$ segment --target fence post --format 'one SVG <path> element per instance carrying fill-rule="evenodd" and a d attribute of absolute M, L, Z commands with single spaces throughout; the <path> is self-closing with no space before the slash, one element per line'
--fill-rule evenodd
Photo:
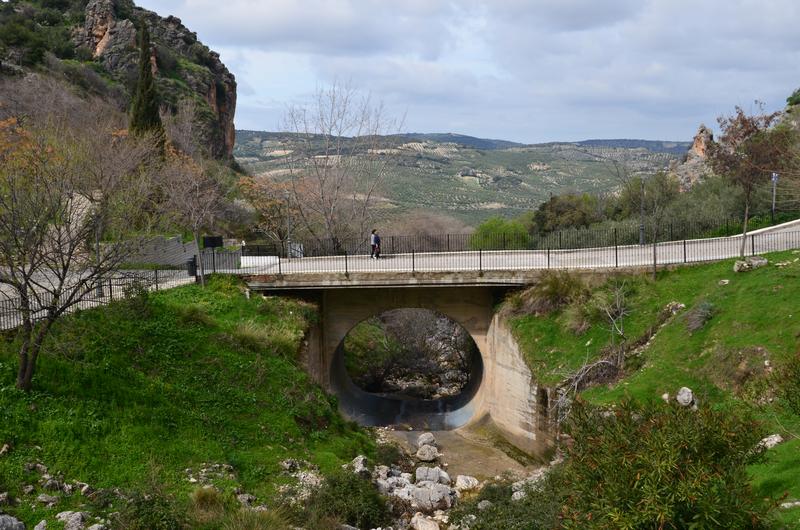
<path fill-rule="evenodd" d="M 212 247 L 212 273 L 216 275 L 216 247 Z"/>
<path fill-rule="evenodd" d="M 344 255 L 345 267 L 345 276 L 348 277 L 349 277 L 349 270 L 348 257 L 348 253 L 345 249 Z"/>
<path fill-rule="evenodd" d="M 447 242 L 446 249 L 449 253 L 450 249 L 450 234 L 447 234 L 446 236 Z"/>
<path fill-rule="evenodd" d="M 109 292 L 110 300 L 114 301 L 113 300 L 113 280 L 111 279 L 108 280 L 109 286 Z"/>
<path fill-rule="evenodd" d="M 416 273 L 415 272 L 415 250 L 412 246 L 411 256 L 412 254 L 412 274 Z"/>
<path fill-rule="evenodd" d="M 617 230 L 615 227 L 613 230 L 614 237 L 615 257 L 615 268 L 618 268 L 619 264 L 618 263 L 618 245 Z"/>
<path fill-rule="evenodd" d="M 547 269 L 550 269 L 550 248 L 548 245 L 547 250 Z"/>
<path fill-rule="evenodd" d="M 282 271 L 281 256 L 279 251 L 277 256 L 278 260 L 278 275 L 281 276 L 282 276 Z"/>
<path fill-rule="evenodd" d="M 562 249 L 562 233 L 563 232 L 559 231 L 559 249 Z"/>
<path fill-rule="evenodd" d="M 158 269 L 155 269 L 154 273 L 155 285 L 155 290 L 157 291 L 159 290 L 158 273 Z"/>
<path fill-rule="evenodd" d="M 683 249 L 684 263 L 687 263 L 687 243 L 685 239 L 683 241 Z"/>
<path fill-rule="evenodd" d="M 483 271 L 482 266 L 482 249 L 479 248 L 479 272 L 481 275 Z"/>
<path fill-rule="evenodd" d="M 391 253 L 394 254 L 395 252 L 394 240 L 394 236 L 391 236 L 390 239 L 391 249 Z"/>
<path fill-rule="evenodd" d="M 504 231 L 502 234 L 502 238 L 503 250 L 506 250 L 506 235 Z"/>
<path fill-rule="evenodd" d="M 751 243 L 751 255 L 755 256 L 755 243 L 754 245 L 755 239 L 755 235 L 753 234 L 750 235 Z"/>

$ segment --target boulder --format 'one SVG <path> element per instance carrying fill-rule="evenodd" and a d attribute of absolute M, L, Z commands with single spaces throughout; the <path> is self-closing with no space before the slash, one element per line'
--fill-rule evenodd
<path fill-rule="evenodd" d="M 780 506 L 781 509 L 792 509 L 800 507 L 800 501 L 794 500 L 796 501 L 790 501 L 781 503 Z"/>
<path fill-rule="evenodd" d="M 4 492 L 0 493 L 0 506 L 7 506 L 11 504 L 11 500 L 10 496 L 8 492 Z"/>
<path fill-rule="evenodd" d="M 455 489 L 458 491 L 468 491 L 473 490 L 478 488 L 480 483 L 477 479 L 471 476 L 461 475 L 456 476 Z"/>
<path fill-rule="evenodd" d="M 764 438 L 758 443 L 757 448 L 766 450 L 771 449 L 778 445 L 784 441 L 783 437 L 779 434 L 774 434 Z"/>
<path fill-rule="evenodd" d="M 733 271 L 738 273 L 739 272 L 745 272 L 766 266 L 769 263 L 767 259 L 761 256 L 751 256 L 746 258 L 743 260 L 737 260 L 734 264 Z"/>
<path fill-rule="evenodd" d="M 48 524 L 46 520 L 41 520 L 34 528 L 34 530 L 47 530 Z"/>
<path fill-rule="evenodd" d="M 9 515 L 0 514 L 0 530 L 25 530 L 25 526 L 22 522 L 15 518 Z"/>
<path fill-rule="evenodd" d="M 422 487 L 416 486 L 412 491 L 412 505 L 425 512 L 431 512 L 435 510 L 445 510 L 451 508 L 453 504 L 452 491 L 447 485 L 428 483 Z"/>
<path fill-rule="evenodd" d="M 449 485 L 451 480 L 448 474 L 437 466 L 432 468 L 423 466 L 416 469 L 416 482 L 427 481 Z"/>
<path fill-rule="evenodd" d="M 523 490 L 519 491 L 517 491 L 513 492 L 512 497 L 511 496 L 512 501 L 518 501 L 524 499 L 527 495 L 527 493 Z"/>
<path fill-rule="evenodd" d="M 440 526 L 436 521 L 429 518 L 418 512 L 412 518 L 410 523 L 412 530 L 440 530 Z"/>
<path fill-rule="evenodd" d="M 248 507 L 252 505 L 256 500 L 256 498 L 253 494 L 243 493 L 236 496 L 236 497 L 240 504 L 244 507 Z"/>
<path fill-rule="evenodd" d="M 483 511 L 492 507 L 492 502 L 488 500 L 481 500 L 478 504 L 477 506 L 478 510 Z"/>
<path fill-rule="evenodd" d="M 367 457 L 362 455 L 358 455 L 349 465 L 349 466 L 357 476 L 358 475 L 363 478 L 370 478 L 371 474 L 368 468 L 367 463 Z"/>
<path fill-rule="evenodd" d="M 682 387 L 678 392 L 675 398 L 679 405 L 686 407 L 693 405 L 695 401 L 693 393 L 691 389 L 687 387 Z"/>
<path fill-rule="evenodd" d="M 416 456 L 420 461 L 427 462 L 432 462 L 436 460 L 439 456 L 438 450 L 435 446 L 431 445 L 423 445 L 417 450 Z"/>
<path fill-rule="evenodd" d="M 418 437 L 417 442 L 417 447 L 420 448 L 424 446 L 436 446 L 436 440 L 433 434 L 429 432 L 425 432 Z"/>
<path fill-rule="evenodd" d="M 64 523 L 64 530 L 83 530 L 88 517 L 86 513 L 84 512 L 64 511 L 66 512 L 61 512 L 56 515 L 56 519 Z"/>
<path fill-rule="evenodd" d="M 87 530 L 107 530 L 107 528 L 105 525 L 98 523 L 99 524 L 95 524 L 88 527 Z"/>
<path fill-rule="evenodd" d="M 3 444 L 1 448 L 0 446 L 0 456 L 3 456 L 9 453 L 10 451 L 10 445 L 8 444 Z"/>
<path fill-rule="evenodd" d="M 40 494 L 36 499 L 38 503 L 44 504 L 51 507 L 58 503 L 60 499 L 58 497 L 46 494 Z"/>

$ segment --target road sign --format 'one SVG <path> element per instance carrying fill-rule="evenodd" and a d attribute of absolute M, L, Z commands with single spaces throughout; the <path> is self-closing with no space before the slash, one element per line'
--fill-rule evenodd
<path fill-rule="evenodd" d="M 776 172 L 772 172 L 771 178 L 773 183 L 775 183 L 777 182 L 779 178 L 779 174 Z"/>

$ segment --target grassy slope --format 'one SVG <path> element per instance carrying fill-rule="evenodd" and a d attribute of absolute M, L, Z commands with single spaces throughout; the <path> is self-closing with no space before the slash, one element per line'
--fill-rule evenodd
<path fill-rule="evenodd" d="M 35 391 L 27 395 L 12 389 L 15 363 L 12 343 L 0 342 L 0 444 L 11 443 L 14 451 L 0 459 L 0 490 L 7 487 L 15 497 L 20 497 L 23 484 L 35 483 L 35 476 L 23 472 L 23 463 L 40 460 L 54 473 L 63 473 L 68 481 L 78 479 L 99 488 L 119 487 L 125 490 L 146 490 L 152 476 L 180 501 L 192 488 L 182 470 L 208 462 L 232 463 L 244 489 L 267 501 L 281 482 L 279 462 L 287 457 L 306 458 L 329 472 L 359 452 L 371 452 L 370 439 L 340 419 L 331 400 L 300 370 L 295 360 L 307 321 L 314 316 L 311 308 L 289 300 L 257 297 L 247 301 L 233 280 L 215 279 L 205 291 L 193 285 L 152 295 L 145 309 L 126 302 L 66 318 L 49 341 L 35 380 Z M 11 510 L 29 524 L 81 502 L 80 496 L 63 501 L 53 509 L 31 509 L 29 501 Z M 230 492 L 234 484 L 220 484 Z"/>
<path fill-rule="evenodd" d="M 660 310 L 672 300 L 686 304 L 687 308 L 666 323 L 643 354 L 641 368 L 631 371 L 616 384 L 591 388 L 583 393 L 585 399 L 599 403 L 614 403 L 626 395 L 639 399 L 658 399 L 665 391 L 673 395 L 682 386 L 690 386 L 707 404 L 728 401 L 745 406 L 763 393 L 770 382 L 763 369 L 766 358 L 778 372 L 782 364 L 800 351 L 800 260 L 797 251 L 767 255 L 772 263 L 790 261 L 790 265 L 780 268 L 773 265 L 747 273 L 732 273 L 732 261 L 697 266 L 661 273 L 657 282 L 650 281 L 646 275 L 629 277 L 626 282 L 634 288 L 634 295 L 628 299 L 632 312 L 625 322 L 626 335 L 635 339 L 654 322 Z M 577 336 L 564 328 L 564 313 L 540 318 L 529 316 L 516 319 L 514 328 L 532 369 L 541 382 L 552 384 L 590 358 L 594 358 L 609 339 L 609 332 L 597 323 L 583 335 Z M 771 451 L 766 462 L 752 467 L 753 482 L 760 494 L 777 497 L 788 491 L 789 498 L 800 498 L 800 440 L 791 433 L 800 433 L 800 418 L 787 413 L 776 402 L 757 407 L 757 412 L 771 431 L 780 433 L 789 440 Z M 715 306 L 715 315 L 704 327 L 692 334 L 687 329 L 684 314 L 706 299 Z M 781 513 L 787 522 L 797 522 L 800 509 Z M 730 279 L 730 285 L 719 285 L 720 279 Z M 752 377 L 744 378 L 744 372 L 752 372 Z"/>

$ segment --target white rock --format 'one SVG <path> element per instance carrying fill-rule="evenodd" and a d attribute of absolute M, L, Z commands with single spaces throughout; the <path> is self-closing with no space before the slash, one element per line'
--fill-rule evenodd
<path fill-rule="evenodd" d="M 781 509 L 791 509 L 800 507 L 800 501 L 794 500 L 796 501 L 791 501 L 782 503 L 780 506 Z"/>
<path fill-rule="evenodd" d="M 436 440 L 433 434 L 429 432 L 425 432 L 418 437 L 417 442 L 417 448 L 424 446 L 429 445 L 436 446 Z"/>
<path fill-rule="evenodd" d="M 757 447 L 761 449 L 771 449 L 775 447 L 784 441 L 783 437 L 779 434 L 774 434 L 764 438 L 758 443 Z"/>
<path fill-rule="evenodd" d="M 425 481 L 430 481 L 434 483 L 439 483 L 449 485 L 451 480 L 448 474 L 439 467 L 434 467 L 432 468 L 423 466 L 416 469 L 416 482 Z"/>
<path fill-rule="evenodd" d="M 482 511 L 487 509 L 491 507 L 492 506 L 492 502 L 488 500 L 481 500 L 478 504 L 477 506 L 478 510 Z"/>
<path fill-rule="evenodd" d="M 47 530 L 47 527 L 48 525 L 46 520 L 41 520 L 34 528 L 34 530 Z"/>
<path fill-rule="evenodd" d="M 668 402 L 670 397 L 669 393 L 663 393 L 661 397 L 663 401 Z"/>
<path fill-rule="evenodd" d="M 436 460 L 439 456 L 438 450 L 435 446 L 431 445 L 423 445 L 417 450 L 416 456 L 420 461 L 427 462 L 431 462 Z"/>
<path fill-rule="evenodd" d="M 418 486 L 414 486 L 412 492 L 412 505 L 425 512 L 430 512 L 439 509 L 445 510 L 451 508 L 453 504 L 453 491 L 447 486 L 441 484 L 429 483 L 424 483 L 422 487 Z"/>
<path fill-rule="evenodd" d="M 468 491 L 472 490 L 477 489 L 480 483 L 477 479 L 471 476 L 461 475 L 456 476 L 455 489 L 458 491 Z"/>
<path fill-rule="evenodd" d="M 374 468 L 373 473 L 373 477 L 381 479 L 386 480 L 390 473 L 390 467 L 383 465 L 379 465 Z"/>
<path fill-rule="evenodd" d="M 45 494 L 40 494 L 36 499 L 39 503 L 47 505 L 52 506 L 58 503 L 60 499 L 57 497 Z"/>
<path fill-rule="evenodd" d="M 0 514 L 0 530 L 25 530 L 25 526 L 24 523 L 9 515 Z"/>
<path fill-rule="evenodd" d="M 367 466 L 367 457 L 362 455 L 358 455 L 349 465 L 353 472 L 363 478 L 370 478 L 370 472 Z"/>
<path fill-rule="evenodd" d="M 687 387 L 682 387 L 678 392 L 675 399 L 682 406 L 686 407 L 692 405 L 694 401 L 694 396 L 692 390 Z"/>
<path fill-rule="evenodd" d="M 87 519 L 87 514 L 83 512 L 64 511 L 56 515 L 57 520 L 64 522 L 64 530 L 83 530 Z"/>
<path fill-rule="evenodd" d="M 720 281 L 719 279 L 718 285 L 723 286 L 725 286 L 729 284 L 730 282 L 730 280 L 726 279 L 721 279 Z"/>
<path fill-rule="evenodd" d="M 511 496 L 512 501 L 518 501 L 525 498 L 528 494 L 523 490 L 519 491 L 513 492 L 512 497 Z"/>
<path fill-rule="evenodd" d="M 440 530 L 439 524 L 435 521 L 429 518 L 418 512 L 412 517 L 411 522 L 411 528 L 415 530 Z"/>
<path fill-rule="evenodd" d="M 98 523 L 98 524 L 91 525 L 91 526 L 86 529 L 88 530 L 107 530 L 107 528 L 105 525 L 101 524 Z"/>

